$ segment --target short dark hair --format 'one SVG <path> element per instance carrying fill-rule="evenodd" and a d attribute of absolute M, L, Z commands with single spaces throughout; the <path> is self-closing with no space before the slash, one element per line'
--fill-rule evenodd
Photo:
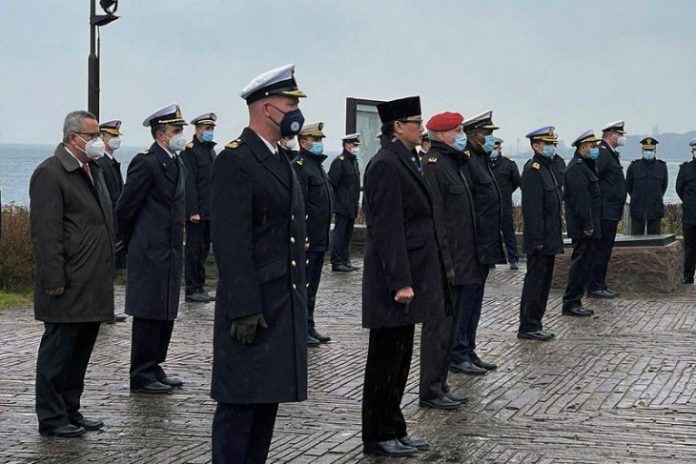
<path fill-rule="evenodd" d="M 153 138 L 156 138 L 156 133 L 159 132 L 165 133 L 166 131 L 166 124 L 158 124 L 151 126 L 151 133 Z"/>
<path fill-rule="evenodd" d="M 394 127 L 395 121 L 389 121 L 384 123 L 383 123 L 381 127 L 381 133 L 385 136 L 392 136 L 394 133 Z"/>

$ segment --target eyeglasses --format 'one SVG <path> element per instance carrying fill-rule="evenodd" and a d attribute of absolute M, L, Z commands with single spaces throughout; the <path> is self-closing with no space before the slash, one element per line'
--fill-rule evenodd
<path fill-rule="evenodd" d="M 419 119 L 415 120 L 400 120 L 397 122 L 403 123 L 401 124 L 412 123 L 422 125 L 424 121 L 422 120 L 424 119 Z"/>
<path fill-rule="evenodd" d="M 76 134 L 79 134 L 88 136 L 89 138 L 88 140 L 96 139 L 100 138 L 99 139 L 103 138 L 101 133 L 92 133 L 76 132 Z"/>

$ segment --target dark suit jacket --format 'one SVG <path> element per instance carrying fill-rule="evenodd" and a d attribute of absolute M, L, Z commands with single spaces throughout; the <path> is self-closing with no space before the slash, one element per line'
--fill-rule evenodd
<path fill-rule="evenodd" d="M 305 207 L 307 236 L 309 240 L 309 251 L 316 252 L 326 251 L 329 244 L 329 232 L 332 214 L 333 192 L 330 181 L 322 166 L 322 162 L 326 159 L 326 155 L 315 155 L 303 149 L 292 163 L 302 190 Z"/>
<path fill-rule="evenodd" d="M 692 160 L 681 164 L 676 182 L 676 191 L 682 202 L 682 220 L 683 224 L 696 224 L 696 160 Z"/>
<path fill-rule="evenodd" d="M 305 259 L 305 211 L 301 190 L 294 172 L 283 153 L 273 154 L 255 132 L 246 127 L 239 139 L 228 144 L 216 159 L 212 179 L 211 227 L 212 241 L 219 273 L 215 307 L 212 396 L 218 402 L 248 404 L 302 401 L 307 398 L 307 329 Z M 258 330 L 253 344 L 241 345 L 229 335 L 233 320 L 261 312 L 270 328 Z"/>
<path fill-rule="evenodd" d="M 178 157 L 174 159 L 156 142 L 145 152 L 135 156 L 128 167 L 127 178 L 116 209 L 122 236 L 127 249 L 127 268 L 126 313 L 137 317 L 156 320 L 174 320 L 178 315 L 179 294 L 183 264 L 184 194 L 184 168 Z"/>
<path fill-rule="evenodd" d="M 545 255 L 554 255 L 563 253 L 564 248 L 562 226 L 562 189 L 561 184 L 558 180 L 553 158 L 549 159 L 536 153 L 525 165 L 521 179 L 522 193 L 522 208 L 524 224 L 524 234 L 523 249 L 526 254 L 538 253 Z M 535 250 L 537 246 L 542 246 L 541 251 Z"/>
<path fill-rule="evenodd" d="M 626 185 L 627 193 L 631 196 L 630 205 L 630 211 L 631 217 L 641 220 L 645 219 L 650 220 L 661 219 L 664 215 L 664 207 L 663 196 L 667 189 L 668 181 L 668 175 L 666 163 L 662 160 L 656 159 L 650 160 L 640 159 L 636 159 L 629 165 L 626 175 Z"/>
<path fill-rule="evenodd" d="M 210 214 L 210 184 L 213 165 L 215 158 L 214 142 L 201 142 L 194 136 L 193 141 L 186 145 L 186 149 L 181 152 L 181 159 L 186 169 L 185 187 L 186 209 L 185 215 L 187 221 L 193 214 L 199 214 L 202 220 L 209 220 Z"/>
<path fill-rule="evenodd" d="M 34 311 L 37 320 L 54 323 L 107 321 L 113 318 L 114 310 L 113 280 L 114 276 L 114 235 L 111 204 L 101 169 L 94 163 L 90 163 L 94 186 L 81 170 L 79 161 L 68 152 L 63 144 L 58 144 L 54 155 L 41 163 L 33 173 L 30 183 L 30 210 L 31 232 L 36 264 L 34 296 Z M 64 286 L 64 294 L 60 296 L 49 296 L 45 290 Z"/>
<path fill-rule="evenodd" d="M 620 160 L 619 153 L 614 150 L 602 140 L 599 144 L 600 151 L 596 163 L 596 174 L 599 180 L 599 185 L 601 192 L 601 219 L 607 220 L 620 221 L 623 215 L 623 210 L 627 196 L 625 179 L 623 169 Z"/>
<path fill-rule="evenodd" d="M 334 210 L 335 214 L 351 218 L 357 218 L 360 194 L 360 175 L 358 159 L 355 155 L 344 150 L 342 154 L 335 158 L 332 162 L 328 173 L 334 192 Z"/>
<path fill-rule="evenodd" d="M 575 239 L 585 238 L 584 230 L 594 229 L 591 238 L 601 238 L 601 221 L 602 199 L 600 191 L 600 182 L 596 174 L 595 164 L 593 160 L 583 158 L 576 152 L 574 156 L 569 163 L 565 171 L 564 196 L 566 211 L 567 232 L 569 237 Z"/>
<path fill-rule="evenodd" d="M 446 258 L 442 254 L 447 245 L 440 240 L 447 235 L 441 228 L 440 222 L 436 221 L 432 198 L 427 181 L 411 159 L 419 160 L 415 150 L 410 151 L 396 138 L 383 138 L 382 147 L 366 167 L 364 190 L 364 208 L 367 228 L 362 297 L 363 326 L 367 328 L 397 327 L 417 323 L 446 314 L 448 300 Z M 416 295 L 409 305 L 394 302 L 395 291 L 411 285 Z"/>
<path fill-rule="evenodd" d="M 464 166 L 468 160 L 468 154 L 455 150 L 443 143 L 434 140 L 428 153 L 425 157 L 424 172 L 426 177 L 430 184 L 434 200 L 442 204 L 448 249 L 454 271 L 453 285 L 481 285 L 485 279 L 485 273 L 479 259 L 476 226 L 476 219 L 473 201 L 468 182 L 463 172 Z"/>

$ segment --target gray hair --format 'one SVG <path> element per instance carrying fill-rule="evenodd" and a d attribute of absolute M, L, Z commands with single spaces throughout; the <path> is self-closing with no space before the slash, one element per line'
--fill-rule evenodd
<path fill-rule="evenodd" d="M 97 119 L 95 115 L 87 111 L 81 110 L 70 112 L 65 118 L 63 128 L 63 142 L 66 143 L 68 142 L 68 137 L 70 133 L 79 133 L 83 130 L 83 126 L 82 122 L 86 119 Z"/>
<path fill-rule="evenodd" d="M 442 141 L 440 137 L 441 132 L 434 131 L 430 130 L 428 130 L 428 136 L 430 140 Z"/>

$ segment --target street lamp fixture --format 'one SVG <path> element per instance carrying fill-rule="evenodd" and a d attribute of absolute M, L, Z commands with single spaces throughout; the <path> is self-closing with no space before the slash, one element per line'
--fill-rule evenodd
<path fill-rule="evenodd" d="M 118 8 L 118 0 L 99 0 L 100 5 L 105 14 L 101 15 L 96 15 L 96 0 L 91 0 L 90 29 L 90 53 L 88 61 L 88 110 L 99 119 L 99 69 L 100 49 L 99 28 L 107 25 L 120 18 L 114 14 Z"/>

